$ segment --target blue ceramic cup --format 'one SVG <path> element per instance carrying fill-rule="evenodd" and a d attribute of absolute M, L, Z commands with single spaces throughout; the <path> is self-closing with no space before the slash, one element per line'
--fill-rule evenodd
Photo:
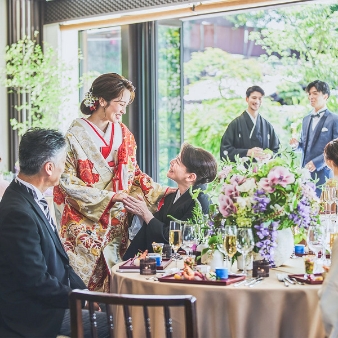
<path fill-rule="evenodd" d="M 297 244 L 296 246 L 295 244 L 295 254 L 305 254 L 305 245 L 301 244 Z"/>
<path fill-rule="evenodd" d="M 154 253 L 150 253 L 149 256 L 151 258 L 155 259 L 156 261 L 156 266 L 160 266 L 161 264 L 162 259 L 161 254 Z"/>
<path fill-rule="evenodd" d="M 228 279 L 228 270 L 227 268 L 219 267 L 221 268 L 216 268 L 215 270 L 216 276 L 216 280 L 223 280 Z"/>

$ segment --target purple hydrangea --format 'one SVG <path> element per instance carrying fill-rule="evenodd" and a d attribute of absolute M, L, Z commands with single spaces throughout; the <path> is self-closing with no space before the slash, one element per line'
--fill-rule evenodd
<path fill-rule="evenodd" d="M 289 215 L 289 219 L 293 221 L 297 226 L 307 229 L 309 225 L 313 222 L 314 218 L 315 217 L 311 217 L 311 208 L 309 200 L 305 197 L 302 197 L 297 206 L 296 210 Z"/>
<path fill-rule="evenodd" d="M 279 222 L 271 222 L 271 224 L 267 226 L 265 222 L 259 225 L 255 225 L 254 227 L 256 230 L 256 234 L 259 238 L 261 240 L 257 242 L 256 245 L 259 249 L 259 254 L 265 259 L 270 262 L 273 262 L 273 259 L 274 249 L 276 246 L 277 230 L 279 226 Z"/>
<path fill-rule="evenodd" d="M 254 194 L 254 196 L 253 198 L 255 202 L 253 205 L 253 209 L 254 213 L 259 213 L 263 212 L 267 210 L 267 207 L 271 200 L 265 194 L 264 190 L 262 190 L 258 189 Z"/>

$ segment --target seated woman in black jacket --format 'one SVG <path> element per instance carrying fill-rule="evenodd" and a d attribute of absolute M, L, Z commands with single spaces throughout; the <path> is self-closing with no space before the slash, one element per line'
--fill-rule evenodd
<path fill-rule="evenodd" d="M 180 154 L 170 162 L 170 167 L 166 176 L 176 182 L 178 186 L 177 192 L 167 195 L 161 208 L 153 214 L 148 209 L 141 196 L 139 200 L 130 196 L 124 199 L 124 204 L 127 210 L 132 213 L 141 217 L 144 221 L 141 228 L 132 241 L 123 258 L 125 260 L 133 257 L 140 251 L 148 250 L 148 252 L 153 252 L 152 247 L 152 242 L 164 243 L 168 243 L 169 235 L 169 226 L 171 219 L 169 215 L 179 220 L 185 221 L 191 218 L 195 202 L 189 193 L 189 188 L 193 185 L 193 191 L 199 188 L 204 191 L 207 183 L 213 181 L 217 173 L 217 164 L 213 155 L 201 148 L 198 148 L 186 143 L 182 145 Z M 204 214 L 208 213 L 210 201 L 207 195 L 202 192 L 197 196 L 200 203 Z"/>

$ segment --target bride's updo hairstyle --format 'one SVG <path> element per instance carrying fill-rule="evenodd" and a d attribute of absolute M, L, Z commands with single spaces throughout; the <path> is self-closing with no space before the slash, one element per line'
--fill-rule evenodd
<path fill-rule="evenodd" d="M 187 143 L 184 143 L 181 148 L 181 157 L 180 159 L 182 163 L 186 168 L 188 173 L 195 173 L 197 178 L 195 184 L 201 184 L 208 183 L 212 182 L 215 178 L 217 174 L 217 163 L 215 157 L 210 153 L 204 149 L 195 147 Z"/>
<path fill-rule="evenodd" d="M 324 157 L 326 160 L 330 160 L 332 161 L 334 166 L 337 167 L 338 167 L 338 139 L 334 139 L 328 143 L 327 144 L 324 149 Z"/>
<path fill-rule="evenodd" d="M 90 89 L 85 95 L 85 99 L 81 102 L 80 109 L 83 114 L 87 115 L 91 115 L 99 106 L 99 98 L 103 98 L 107 102 L 109 106 L 111 100 L 115 100 L 121 98 L 125 89 L 129 90 L 131 94 L 129 104 L 132 102 L 135 96 L 135 88 L 131 82 L 122 76 L 116 73 L 107 73 L 101 75 L 94 80 Z"/>

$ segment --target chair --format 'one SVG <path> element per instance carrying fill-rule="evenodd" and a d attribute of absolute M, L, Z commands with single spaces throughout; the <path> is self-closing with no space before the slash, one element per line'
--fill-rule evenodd
<path fill-rule="evenodd" d="M 173 334 L 172 320 L 170 315 L 170 311 L 169 307 L 184 307 L 185 318 L 181 318 L 185 321 L 185 330 L 187 338 L 197 338 L 196 302 L 196 298 L 190 295 L 165 295 L 160 296 L 150 295 L 143 295 L 115 294 L 89 291 L 87 290 L 73 290 L 70 294 L 71 335 L 72 338 L 83 338 L 82 315 L 82 305 L 83 301 L 87 301 L 90 315 L 92 337 L 97 338 L 96 323 L 95 319 L 94 302 L 102 304 L 106 304 L 107 318 L 107 331 L 109 331 L 110 337 L 113 338 L 115 332 L 113 314 L 110 305 L 121 305 L 123 308 L 124 319 L 126 330 L 126 337 L 133 338 L 133 325 L 131 316 L 129 306 L 139 306 L 143 307 L 143 313 L 145 332 L 144 337 L 151 338 L 151 331 L 150 320 L 148 311 L 148 307 L 163 307 L 166 338 L 172 338 Z"/>

